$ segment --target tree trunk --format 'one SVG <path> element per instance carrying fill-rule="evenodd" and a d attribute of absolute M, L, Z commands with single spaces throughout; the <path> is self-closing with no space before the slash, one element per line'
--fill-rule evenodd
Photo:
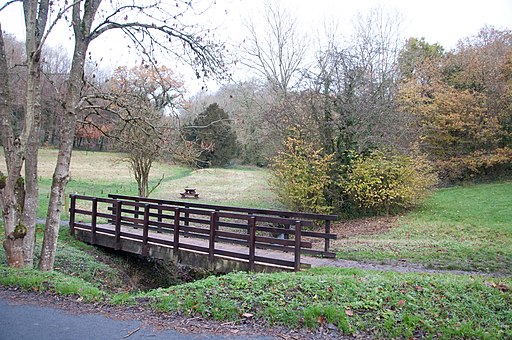
<path fill-rule="evenodd" d="M 65 192 L 65 188 L 69 179 L 69 169 L 71 158 L 75 132 L 76 118 L 76 112 L 80 97 L 80 91 L 82 79 L 82 72 L 78 73 L 72 66 L 72 70 L 68 87 L 68 92 L 66 102 L 66 112 L 62 118 L 60 130 L 59 151 L 57 161 L 52 180 L 51 190 L 41 254 L 39 269 L 43 271 L 48 271 L 53 270 L 57 245 L 61 211 L 63 197 Z M 73 59 L 73 65 L 78 61 L 75 62 L 76 54 Z"/>
<path fill-rule="evenodd" d="M 34 253 L 36 238 L 36 229 L 39 187 L 38 189 L 37 161 L 39 144 L 38 135 L 39 125 L 38 121 L 35 125 L 35 131 L 27 147 L 25 162 L 25 186 L 26 194 L 24 204 L 24 208 L 22 216 L 22 222 L 27 228 L 27 233 L 23 240 L 23 249 L 24 263 L 25 267 L 32 268 L 33 266 Z"/>
<path fill-rule="evenodd" d="M 53 270 L 56 252 L 60 221 L 61 207 L 66 185 L 69 179 L 69 169 L 75 136 L 76 121 L 80 103 L 86 52 L 90 41 L 88 35 L 96 11 L 100 1 L 98 1 L 93 5 L 85 6 L 84 11 L 84 17 L 83 21 L 80 16 L 81 6 L 81 1 L 77 1 L 73 6 L 73 24 L 75 39 L 75 46 L 67 88 L 65 102 L 65 112 L 61 121 L 60 130 L 59 151 L 57 161 L 52 180 L 51 190 L 40 260 L 39 269 L 43 271 L 48 271 Z"/>
<path fill-rule="evenodd" d="M 39 132 L 41 116 L 41 52 L 43 37 L 45 30 L 49 8 L 49 4 L 48 0 L 40 1 L 24 1 L 24 6 L 26 37 L 26 50 L 28 65 L 26 100 L 25 129 L 28 134 L 23 141 L 25 165 L 25 196 L 23 202 L 23 207 L 20 218 L 25 229 L 25 234 L 22 247 L 25 266 L 32 267 L 35 242 L 35 235 L 38 200 L 38 186 L 37 161 L 39 145 Z"/>
<path fill-rule="evenodd" d="M 2 209 L 5 235 L 3 243 L 7 258 L 8 265 L 14 267 L 22 267 L 24 262 L 23 257 L 22 246 L 24 234 L 21 230 L 15 231 L 19 223 L 21 205 L 17 200 L 16 189 L 16 185 L 19 181 L 22 164 L 23 152 L 20 139 L 15 137 L 12 127 L 12 118 L 11 97 L 10 99 L 8 68 L 1 25 L 0 26 L 0 133 L 4 150 L 4 155 L 7 168 L 7 174 L 0 173 L 0 205 Z"/>

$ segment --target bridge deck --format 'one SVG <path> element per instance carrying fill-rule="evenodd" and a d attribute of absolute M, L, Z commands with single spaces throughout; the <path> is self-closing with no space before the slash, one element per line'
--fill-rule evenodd
<path fill-rule="evenodd" d="M 174 251 L 173 241 L 174 233 L 160 233 L 149 230 L 147 254 L 144 253 L 142 241 L 143 229 L 126 226 L 121 226 L 121 241 L 120 250 L 140 255 L 148 255 L 159 259 L 170 260 L 193 266 L 205 266 L 219 272 L 227 272 L 235 270 L 248 270 L 248 260 L 236 258 L 221 254 L 235 253 L 249 256 L 249 250 L 248 246 L 224 242 L 215 242 L 216 256 L 223 260 L 218 263 L 207 264 L 209 253 L 205 251 L 195 250 L 190 248 L 198 248 L 209 249 L 209 240 L 193 237 L 181 236 L 179 254 Z M 260 248 L 255 249 L 255 258 L 263 258 L 266 262 L 255 261 L 255 270 L 264 272 L 288 270 L 293 270 L 293 267 L 269 263 L 265 263 L 274 261 L 279 262 L 284 261 L 294 264 L 294 253 Z M 115 249 L 115 226 L 111 224 L 98 224 L 96 228 L 96 240 L 92 243 L 92 233 L 90 228 L 75 226 L 75 236 L 78 240 Z M 319 264 L 318 259 L 310 256 L 300 255 L 300 268 L 305 269 Z"/>

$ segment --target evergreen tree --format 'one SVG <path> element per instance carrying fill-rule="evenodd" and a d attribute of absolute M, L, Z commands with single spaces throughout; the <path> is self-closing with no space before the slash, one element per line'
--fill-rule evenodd
<path fill-rule="evenodd" d="M 238 150 L 238 144 L 235 131 L 231 127 L 231 122 L 228 115 L 216 102 L 210 105 L 194 119 L 192 126 L 188 127 L 186 134 L 188 140 L 196 142 L 202 149 L 201 153 L 196 163 L 198 167 L 203 168 L 207 167 L 224 166 L 237 156 Z"/>

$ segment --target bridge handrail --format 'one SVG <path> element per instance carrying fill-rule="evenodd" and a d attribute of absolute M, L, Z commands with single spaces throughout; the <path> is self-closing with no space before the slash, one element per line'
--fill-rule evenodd
<path fill-rule="evenodd" d="M 222 212 L 235 212 L 256 215 L 264 215 L 279 216 L 283 218 L 297 218 L 303 220 L 303 226 L 309 226 L 307 220 L 319 221 L 323 221 L 324 229 L 323 237 L 318 233 L 308 235 L 314 237 L 319 237 L 324 239 L 324 256 L 331 257 L 335 254 L 330 253 L 330 239 L 336 239 L 336 235 L 330 232 L 332 221 L 336 221 L 339 217 L 336 215 L 320 214 L 267 209 L 253 208 L 248 208 L 228 206 L 189 202 L 178 201 L 134 196 L 114 194 L 108 194 L 109 198 L 140 202 L 154 203 L 173 206 L 178 206 L 188 208 L 196 208 L 210 210 L 214 210 Z"/>
<path fill-rule="evenodd" d="M 114 194 L 108 194 L 109 198 L 125 200 L 132 200 L 141 202 L 160 203 L 170 205 L 188 207 L 192 207 L 204 209 L 217 209 L 227 211 L 267 215 L 273 215 L 295 217 L 314 220 L 324 220 L 335 221 L 338 219 L 338 215 L 319 214 L 303 212 L 296 212 L 280 210 L 276 210 L 257 208 L 247 208 L 230 206 L 207 204 L 201 203 L 177 201 L 143 197 Z"/>

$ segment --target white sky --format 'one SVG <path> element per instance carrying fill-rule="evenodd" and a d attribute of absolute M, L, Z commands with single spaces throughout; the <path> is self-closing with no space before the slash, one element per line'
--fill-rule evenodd
<path fill-rule="evenodd" d="M 439 43 L 448 50 L 454 48 L 458 40 L 475 34 L 485 25 L 491 25 L 499 29 L 507 28 L 512 30 L 512 0 L 356 0 L 273 0 L 296 15 L 298 22 L 303 30 L 314 35 L 321 30 L 325 21 L 339 20 L 341 30 L 349 29 L 351 20 L 359 13 L 364 13 L 371 9 L 379 6 L 385 9 L 396 10 L 404 16 L 403 31 L 405 37 L 424 37 L 428 43 Z M 220 28 L 216 36 L 228 40 L 242 41 L 244 35 L 243 18 L 250 17 L 257 22 L 263 6 L 264 0 L 216 0 L 212 9 L 200 18 L 206 22 L 204 24 Z M 132 56 L 126 52 L 122 39 L 113 39 L 95 41 L 91 47 L 97 59 L 102 58 L 102 65 L 113 68 L 122 64 L 134 63 Z M 23 38 L 23 24 L 21 4 L 15 4 L 8 7 L 4 12 L 0 12 L 0 20 L 4 31 Z M 52 35 L 50 43 L 69 45 L 69 34 L 62 28 Z M 192 87 L 201 85 L 188 82 Z M 0 6 L 6 1 L 0 0 Z"/>

